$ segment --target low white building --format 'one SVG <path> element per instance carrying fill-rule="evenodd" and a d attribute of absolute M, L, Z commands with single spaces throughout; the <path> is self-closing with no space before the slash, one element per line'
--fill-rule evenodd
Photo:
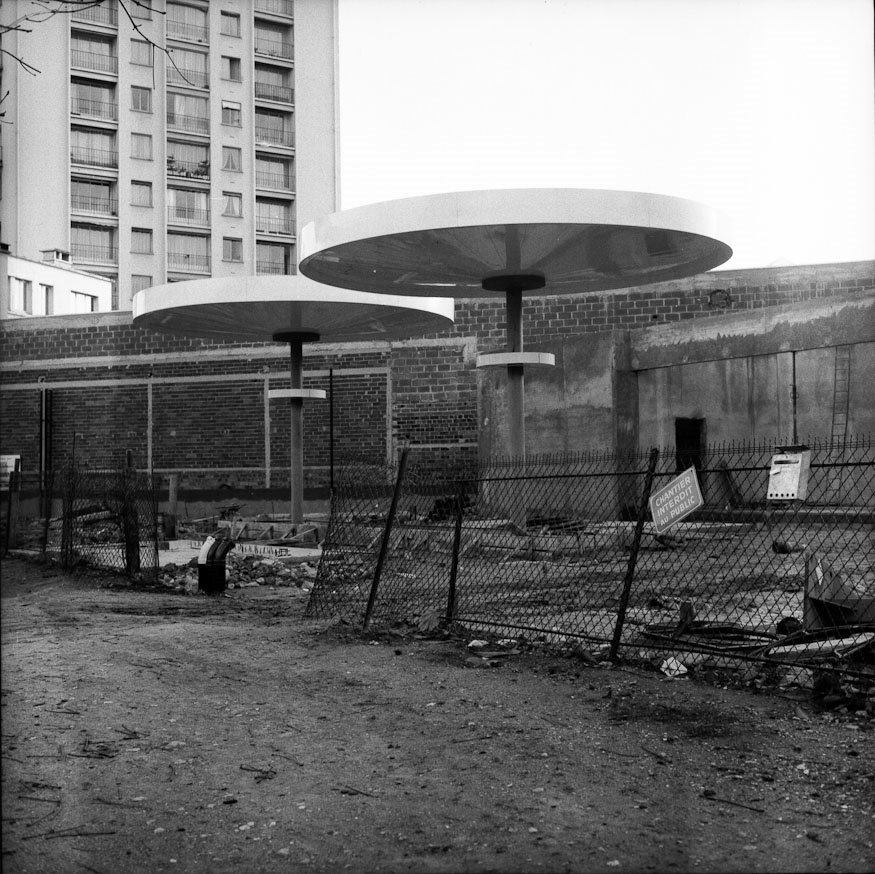
<path fill-rule="evenodd" d="M 84 272 L 71 266 L 69 253 L 63 250 L 47 250 L 41 262 L 15 256 L 0 246 L 0 275 L 5 276 L 0 303 L 0 319 L 27 318 L 40 316 L 63 315 L 112 311 L 112 282 L 109 278 Z"/>

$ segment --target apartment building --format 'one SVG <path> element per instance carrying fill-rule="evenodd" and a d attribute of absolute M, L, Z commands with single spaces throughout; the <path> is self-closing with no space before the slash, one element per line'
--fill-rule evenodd
<path fill-rule="evenodd" d="M 149 285 L 214 276 L 295 273 L 297 228 L 336 207 L 336 0 L 140 0 L 108 0 L 30 25 L 30 33 L 7 33 L 3 45 L 40 72 L 33 76 L 7 57 L 3 76 L 10 93 L 2 140 L 2 186 L 0 238 L 13 255 L 39 262 L 45 250 L 68 250 L 74 268 L 108 278 L 113 284 L 113 309 L 129 309 L 132 295 Z"/>

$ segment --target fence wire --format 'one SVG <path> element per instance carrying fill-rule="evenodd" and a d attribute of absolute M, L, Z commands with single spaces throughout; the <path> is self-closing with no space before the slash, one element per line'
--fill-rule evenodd
<path fill-rule="evenodd" d="M 475 470 L 444 471 L 438 479 L 411 452 L 406 468 L 349 466 L 338 475 L 323 556 L 307 610 L 309 616 L 338 616 L 349 621 L 409 621 L 431 627 L 439 620 L 457 622 L 476 632 L 584 649 L 596 656 L 656 657 L 683 654 L 682 664 L 719 666 L 747 660 L 875 675 L 875 450 L 869 438 L 836 443 L 807 441 L 810 458 L 806 498 L 799 500 L 768 499 L 774 458 L 782 448 L 771 443 L 709 447 L 693 461 L 704 503 L 692 514 L 658 533 L 646 499 L 673 480 L 690 460 L 673 449 L 632 455 L 597 454 L 494 460 Z M 647 490 L 649 460 L 653 459 L 652 484 Z M 397 483 L 395 518 L 389 518 Z"/>
<path fill-rule="evenodd" d="M 151 476 L 127 467 L 111 470 L 97 470 L 72 466 L 44 474 L 14 474 L 5 493 L 4 542 L 6 549 L 15 548 L 35 552 L 64 569 L 88 575 L 115 572 L 139 580 L 155 580 L 158 572 L 157 503 Z"/>

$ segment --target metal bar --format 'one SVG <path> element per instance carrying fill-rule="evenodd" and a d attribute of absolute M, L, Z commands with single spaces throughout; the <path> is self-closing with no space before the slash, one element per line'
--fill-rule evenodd
<path fill-rule="evenodd" d="M 457 507 L 452 552 L 447 605 L 445 620 L 447 625 L 453 620 L 455 611 L 456 593 L 456 588 L 463 516 L 464 514 L 465 494 L 464 483 L 460 483 L 457 498 Z"/>
<path fill-rule="evenodd" d="M 403 447 L 401 454 L 391 505 L 387 516 L 386 523 L 372 583 L 363 623 L 363 630 L 367 629 L 373 609 L 385 559 L 399 499 L 409 451 L 409 447 Z"/>
<path fill-rule="evenodd" d="M 634 577 L 640 543 L 655 471 L 660 450 L 654 448 L 651 451 L 640 505 L 624 582 L 609 657 L 611 661 L 616 661 L 632 583 Z"/>

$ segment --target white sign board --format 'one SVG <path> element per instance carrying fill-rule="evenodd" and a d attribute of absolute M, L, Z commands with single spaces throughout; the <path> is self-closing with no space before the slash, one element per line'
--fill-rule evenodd
<path fill-rule="evenodd" d="M 688 516 L 704 504 L 695 467 L 690 467 L 661 489 L 650 496 L 649 505 L 657 534 L 662 534 L 675 524 Z"/>
<path fill-rule="evenodd" d="M 0 455 L 0 489 L 6 491 L 9 489 L 10 475 L 14 471 L 16 461 L 20 461 L 20 455 Z"/>

